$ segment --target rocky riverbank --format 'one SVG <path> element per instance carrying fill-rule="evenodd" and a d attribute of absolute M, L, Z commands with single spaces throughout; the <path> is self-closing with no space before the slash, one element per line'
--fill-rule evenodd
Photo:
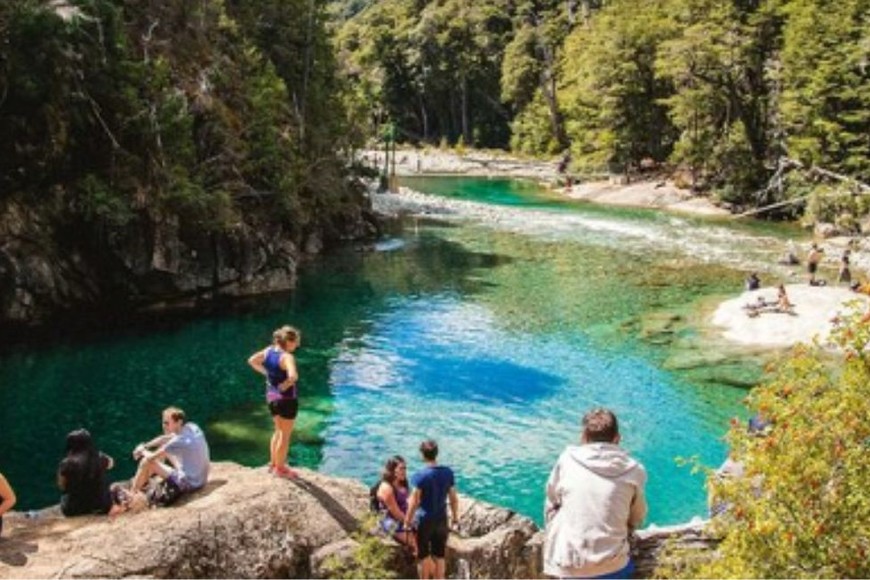
<path fill-rule="evenodd" d="M 378 228 L 364 198 L 331 221 L 312 224 L 302 229 L 253 211 L 233 227 L 213 232 L 171 215 L 155 215 L 144 210 L 122 226 L 83 224 L 72 219 L 60 199 L 35 206 L 9 201 L 0 204 L 0 328 L 0 340 L 11 337 L 14 329 L 33 327 L 67 314 L 92 312 L 99 317 L 114 317 L 141 308 L 188 306 L 220 296 L 237 297 L 287 290 L 295 287 L 297 266 L 307 256 L 317 254 L 332 240 L 374 238 Z"/>
<path fill-rule="evenodd" d="M 98 516 L 63 519 L 56 507 L 27 515 L 15 513 L 7 515 L 0 547 L 0 578 L 182 578 L 232 577 L 237 578 L 346 578 L 361 562 L 356 550 L 367 537 L 368 491 L 362 483 L 301 469 L 297 480 L 277 480 L 262 468 L 252 469 L 229 463 L 215 463 L 208 487 L 171 507 L 110 518 Z M 448 554 L 448 576 L 457 577 L 459 565 L 474 578 L 540 578 L 543 534 L 530 519 L 507 510 L 460 495 L 460 533 L 451 535 Z M 702 536 L 703 522 L 685 526 L 641 531 L 635 545 L 639 577 L 650 577 L 662 544 L 668 537 L 707 550 L 711 543 Z M 399 577 L 415 577 L 414 561 L 393 541 L 383 541 L 388 556 L 384 567 Z"/>

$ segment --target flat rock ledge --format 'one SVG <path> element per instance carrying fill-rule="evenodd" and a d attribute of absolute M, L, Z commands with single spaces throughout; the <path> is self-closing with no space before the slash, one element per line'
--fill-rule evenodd
<path fill-rule="evenodd" d="M 299 480 L 278 480 L 262 468 L 247 468 L 231 463 L 214 463 L 209 486 L 172 507 L 110 518 L 97 516 L 64 519 L 56 506 L 34 513 L 8 513 L 0 546 L 0 578 L 325 578 L 350 576 L 368 515 L 368 490 L 360 481 L 333 477 L 301 468 Z M 514 512 L 460 496 L 461 534 L 451 534 L 448 557 L 449 577 L 494 578 L 540 578 L 543 534 L 531 520 Z M 669 537 L 710 548 L 702 538 L 703 521 L 691 525 L 641 531 L 635 546 L 639 578 L 651 575 L 661 546 Z M 391 540 L 383 540 L 390 556 L 388 567 L 399 577 L 415 577 L 414 561 L 404 549 Z"/>

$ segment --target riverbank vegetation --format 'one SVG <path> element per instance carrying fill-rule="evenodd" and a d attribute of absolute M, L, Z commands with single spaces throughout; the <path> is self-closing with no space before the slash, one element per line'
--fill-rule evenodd
<path fill-rule="evenodd" d="M 833 4 L 819 0 L 656 0 L 639 4 L 632 0 L 506 1 L 470 3 L 459 0 L 377 0 L 365 4 L 336 2 L 343 19 L 336 41 L 344 73 L 355 88 L 349 96 L 363 119 L 370 119 L 369 135 L 377 135 L 379 123 L 395 122 L 404 141 L 436 144 L 440 142 L 481 147 L 508 147 L 515 152 L 542 155 L 571 151 L 571 170 L 580 173 L 634 173 L 666 163 L 694 191 L 713 190 L 724 201 L 739 207 L 765 206 L 815 194 L 834 202 L 814 204 L 822 215 L 834 204 L 839 214 L 866 212 L 849 194 L 870 192 L 870 7 L 868 0 L 850 0 Z M 794 215 L 787 202 L 778 211 Z"/>
<path fill-rule="evenodd" d="M 746 404 L 768 425 L 761 431 L 748 432 L 743 422 L 734 421 L 729 436 L 733 459 L 743 465 L 743 477 L 710 477 L 711 495 L 726 510 L 712 521 L 707 532 L 722 539 L 716 558 L 699 558 L 691 553 L 659 572 L 666 576 L 724 578 L 812 578 L 825 577 L 862 578 L 870 576 L 870 536 L 866 527 L 870 517 L 870 498 L 866 485 L 870 467 L 870 427 L 866 419 L 870 414 L 870 377 L 870 327 L 863 313 L 855 311 L 841 318 L 831 340 L 841 349 L 834 357 L 820 345 L 796 347 L 771 373 L 769 380 L 751 391 Z"/>

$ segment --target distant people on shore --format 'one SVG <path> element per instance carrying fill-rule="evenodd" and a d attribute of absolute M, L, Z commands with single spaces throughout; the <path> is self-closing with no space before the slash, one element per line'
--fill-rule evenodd
<path fill-rule="evenodd" d="M 458 498 L 455 487 L 454 473 L 450 468 L 437 464 L 438 446 L 434 440 L 426 440 L 420 444 L 420 451 L 425 467 L 414 474 L 411 480 L 414 489 L 411 496 L 404 522 L 405 529 L 411 529 L 416 520 L 417 528 L 418 572 L 421 579 L 446 578 L 446 547 L 449 531 L 447 512 L 448 499 L 452 518 L 452 524 L 458 527 Z"/>
<path fill-rule="evenodd" d="M 822 284 L 816 279 L 816 275 L 818 268 L 818 266 L 822 258 L 824 250 L 819 248 L 818 244 L 814 242 L 812 245 L 807 257 L 807 269 L 809 277 L 809 284 L 814 286 Z"/>
<path fill-rule="evenodd" d="M 780 283 L 777 288 L 777 302 L 776 306 L 779 310 L 783 312 L 787 312 L 792 311 L 794 307 L 793 303 L 791 303 L 784 285 Z"/>
<path fill-rule="evenodd" d="M 744 304 L 743 308 L 747 311 L 747 315 L 754 318 L 765 312 L 783 313 L 794 314 L 794 305 L 791 301 L 783 284 L 777 285 L 777 295 L 775 300 L 767 300 L 759 294 L 757 302 L 753 303 Z"/>
<path fill-rule="evenodd" d="M 761 281 L 756 272 L 751 272 L 749 276 L 745 279 L 745 289 L 748 291 L 752 291 L 760 289 L 761 285 Z"/>
<path fill-rule="evenodd" d="M 134 495 L 145 490 L 153 476 L 159 480 L 156 486 L 151 487 L 147 490 L 148 500 L 152 505 L 165 506 L 171 505 L 184 495 L 204 487 L 207 482 L 210 466 L 210 451 L 204 434 L 198 425 L 187 420 L 184 411 L 176 407 L 169 407 L 162 412 L 162 425 L 164 434 L 156 437 L 150 441 L 137 445 L 133 452 L 133 457 L 139 461 L 139 467 L 130 487 L 130 495 Z"/>
<path fill-rule="evenodd" d="M 3 515 L 12 509 L 18 500 L 15 493 L 8 481 L 2 473 L 0 473 L 0 535 L 2 535 L 3 525 Z"/>
<path fill-rule="evenodd" d="M 109 487 L 108 472 L 115 465 L 112 458 L 98 450 L 89 431 L 85 429 L 77 429 L 68 434 L 66 440 L 66 455 L 60 462 L 57 473 L 57 483 L 62 492 L 60 504 L 62 513 L 68 517 L 93 514 L 107 514 L 112 506 L 112 500 Z"/>
<path fill-rule="evenodd" d="M 839 284 L 845 284 L 846 286 L 850 286 L 852 281 L 850 266 L 849 250 L 847 249 L 842 256 L 837 280 Z"/>
<path fill-rule="evenodd" d="M 405 460 L 400 456 L 396 455 L 387 460 L 384 466 L 375 496 L 378 503 L 379 511 L 382 515 L 379 521 L 379 526 L 382 532 L 391 535 L 404 545 L 408 546 L 416 557 L 416 535 L 412 528 L 405 528 L 405 518 L 407 514 L 410 492 L 407 474 L 407 466 Z"/>
<path fill-rule="evenodd" d="M 293 430 L 298 411 L 298 373 L 293 353 L 301 345 L 301 332 L 290 326 L 283 326 L 273 332 L 273 344 L 249 356 L 248 363 L 255 371 L 266 377 L 266 400 L 273 419 L 274 430 L 270 444 L 270 472 L 280 477 L 293 478 L 299 475 L 286 464 Z"/>
<path fill-rule="evenodd" d="M 629 578 L 635 568 L 630 556 L 629 534 L 643 522 L 647 512 L 645 493 L 647 474 L 644 467 L 619 446 L 620 437 L 616 415 L 607 409 L 598 408 L 590 411 L 583 417 L 583 428 L 580 445 L 569 445 L 562 453 L 552 470 L 546 485 L 545 516 L 544 573 L 554 577 L 592 577 Z"/>
<path fill-rule="evenodd" d="M 796 249 L 794 243 L 790 240 L 786 251 L 782 258 L 778 262 L 783 265 L 799 265 L 800 261 L 797 255 Z"/>

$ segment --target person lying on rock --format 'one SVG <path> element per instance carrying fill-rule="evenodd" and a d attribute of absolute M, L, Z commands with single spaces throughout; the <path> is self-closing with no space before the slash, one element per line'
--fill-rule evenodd
<path fill-rule="evenodd" d="M 112 505 L 107 472 L 115 465 L 112 458 L 98 450 L 90 433 L 85 429 L 77 429 L 68 434 L 66 440 L 66 455 L 59 464 L 57 475 L 58 488 L 63 492 L 60 503 L 62 513 L 68 517 L 92 514 L 107 514 Z"/>
<path fill-rule="evenodd" d="M 747 315 L 751 317 L 756 317 L 760 314 L 765 312 L 784 313 L 795 315 L 795 305 L 790 300 L 783 284 L 779 284 L 777 288 L 777 298 L 775 302 L 768 302 L 759 296 L 759 301 L 757 305 L 744 305 L 744 308 L 748 310 Z"/>
<path fill-rule="evenodd" d="M 183 495 L 202 488 L 207 482 L 210 463 L 209 448 L 203 431 L 195 423 L 187 421 L 185 414 L 180 408 L 170 407 L 162 412 L 162 424 L 164 433 L 148 442 L 137 445 L 133 452 L 133 457 L 139 461 L 139 466 L 130 488 L 130 493 L 134 495 L 145 490 L 153 476 L 157 478 L 157 485 L 149 487 L 147 491 L 149 502 L 154 505 L 166 506 L 176 502 Z"/>

